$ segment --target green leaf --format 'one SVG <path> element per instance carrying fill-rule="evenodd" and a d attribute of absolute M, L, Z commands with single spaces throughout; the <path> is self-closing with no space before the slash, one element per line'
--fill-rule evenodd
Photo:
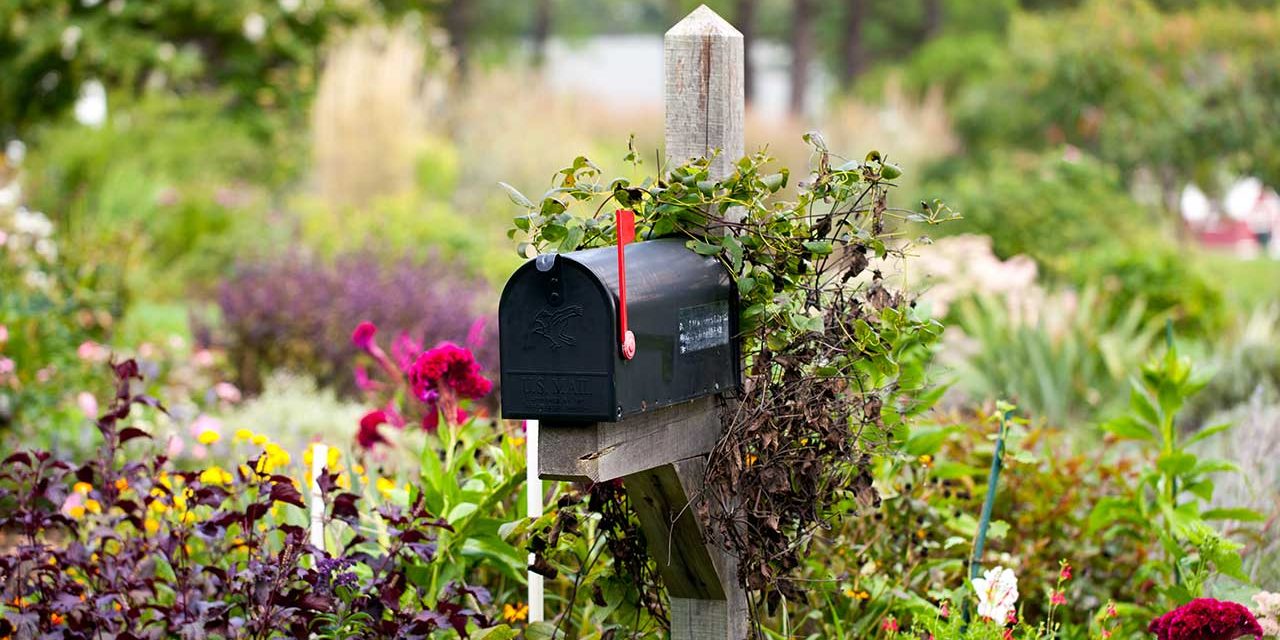
<path fill-rule="evenodd" d="M 1150 429 L 1135 419 L 1131 416 L 1123 416 L 1109 421 L 1102 425 L 1103 431 L 1113 434 L 1121 438 L 1133 440 L 1153 440 L 1155 436 Z"/>
<path fill-rule="evenodd" d="M 902 170 L 900 166 L 890 163 L 886 163 L 882 165 L 881 172 L 881 177 L 888 180 L 894 180 L 902 175 Z"/>
<path fill-rule="evenodd" d="M 833 249 L 832 241 L 827 240 L 821 241 L 807 241 L 802 244 L 806 250 L 816 255 L 828 255 L 832 253 Z"/>
<path fill-rule="evenodd" d="M 1201 517 L 1206 520 L 1230 520 L 1242 522 L 1262 522 L 1266 520 L 1266 516 L 1254 510 L 1246 508 L 1222 508 L 1218 509 L 1211 509 L 1202 513 Z"/>
<path fill-rule="evenodd" d="M 771 192 L 776 192 L 787 185 L 788 172 L 785 170 L 781 172 L 772 174 L 761 177 L 761 181 L 766 188 Z"/>
<path fill-rule="evenodd" d="M 756 280 L 752 277 L 743 277 L 738 280 L 738 286 L 740 295 L 744 296 L 750 293 L 756 287 Z"/>
<path fill-rule="evenodd" d="M 512 202 L 527 209 L 534 209 L 536 208 L 533 202 L 516 188 L 505 182 L 499 182 L 499 184 L 507 193 Z"/>
<path fill-rule="evenodd" d="M 722 242 L 726 255 L 729 259 L 732 272 L 736 273 L 742 270 L 743 254 L 743 245 L 735 236 L 725 236 Z"/>
<path fill-rule="evenodd" d="M 564 637 L 563 631 L 557 634 L 555 625 L 546 621 L 540 621 L 529 624 L 525 629 L 525 636 L 527 640 L 557 640 Z"/>
<path fill-rule="evenodd" d="M 580 226 L 574 226 L 569 229 L 567 234 L 563 241 L 560 242 L 560 253 L 568 253 L 577 250 L 580 246 L 585 235 L 585 230 Z"/>
<path fill-rule="evenodd" d="M 494 627 L 478 630 L 469 636 L 477 640 L 512 640 L 519 637 L 519 632 L 504 624 Z"/>
<path fill-rule="evenodd" d="M 1215 435 L 1228 430 L 1233 427 L 1233 423 L 1221 423 L 1201 429 L 1183 443 L 1184 448 L 1207 439 Z"/>
<path fill-rule="evenodd" d="M 700 255 L 708 256 L 717 255 L 723 250 L 722 246 L 694 240 L 692 240 L 686 243 L 686 246 Z"/>

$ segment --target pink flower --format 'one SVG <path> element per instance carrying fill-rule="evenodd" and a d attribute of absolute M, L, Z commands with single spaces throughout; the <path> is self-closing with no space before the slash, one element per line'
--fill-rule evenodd
<path fill-rule="evenodd" d="M 1106 616 L 1112 618 L 1118 617 L 1118 612 L 1114 602 L 1109 602 L 1106 609 Z"/>
<path fill-rule="evenodd" d="M 0 376 L 5 376 L 14 373 L 16 370 L 16 363 L 11 359 L 3 357 L 0 357 Z"/>
<path fill-rule="evenodd" d="M 420 355 L 409 370 L 409 378 L 414 395 L 421 401 L 429 403 L 429 391 L 443 392 L 450 389 L 462 398 L 478 399 L 487 395 L 492 389 L 492 382 L 481 375 L 479 366 L 470 350 L 448 342 L 444 342 L 436 347 Z"/>
<path fill-rule="evenodd" d="M 8 341 L 9 337 L 9 332 L 6 325 L 0 325 L 0 343 L 4 343 Z"/>
<path fill-rule="evenodd" d="M 1059 579 L 1061 581 L 1066 581 L 1071 579 L 1072 575 L 1072 568 L 1069 562 L 1064 560 L 1061 564 L 1061 569 Z"/>
<path fill-rule="evenodd" d="M 354 366 L 354 375 L 357 388 L 363 391 L 369 391 L 378 388 L 379 384 L 371 379 L 367 369 L 362 366 Z"/>
<path fill-rule="evenodd" d="M 939 614 L 941 618 L 946 619 L 950 617 L 949 603 L 944 601 L 941 606 Z"/>
<path fill-rule="evenodd" d="M 485 318 L 481 317 L 475 320 L 469 328 L 465 343 L 469 347 L 475 347 L 482 344 L 484 333 L 487 323 Z"/>
<path fill-rule="evenodd" d="M 1059 606 L 1066 604 L 1066 600 L 1065 595 L 1062 591 L 1054 591 L 1051 596 L 1051 604 Z"/>
<path fill-rule="evenodd" d="M 894 617 L 888 617 L 882 623 L 882 629 L 891 634 L 896 634 L 899 630 L 899 624 Z"/>
<path fill-rule="evenodd" d="M 86 391 L 82 391 L 77 396 L 77 404 L 82 413 L 88 418 L 93 419 L 97 417 L 99 408 L 98 402 L 93 394 Z"/>
<path fill-rule="evenodd" d="M 376 410 L 368 413 L 361 418 L 356 438 L 358 445 L 365 449 L 371 449 L 376 445 L 380 443 L 387 443 L 387 441 L 378 430 L 379 426 L 388 422 L 387 414 L 381 410 Z"/>
<path fill-rule="evenodd" d="M 441 409 L 435 406 L 423 416 L 421 424 L 423 429 L 431 433 L 435 433 L 438 429 Z M 455 424 L 460 424 L 466 421 L 469 412 L 457 407 L 455 414 Z"/>
<path fill-rule="evenodd" d="M 1013 629 L 1009 628 L 1005 628 L 1003 636 L 1003 640 L 1013 640 Z"/>
<path fill-rule="evenodd" d="M 1159 640 L 1234 640 L 1243 636 L 1252 636 L 1257 639 L 1262 638 L 1263 632 L 1258 622 L 1248 609 L 1236 603 L 1220 601 L 1212 598 L 1198 598 L 1157 618 L 1150 623 L 1148 631 L 1156 635 Z"/>
<path fill-rule="evenodd" d="M 232 404 L 237 403 L 243 398 L 240 390 L 235 385 L 228 382 L 219 382 L 214 387 L 214 392 L 217 397 L 222 400 Z"/>
<path fill-rule="evenodd" d="M 170 458 L 175 458 L 181 454 L 184 449 L 184 442 L 181 437 L 175 435 L 171 435 L 167 442 L 166 451 L 166 456 Z"/>
<path fill-rule="evenodd" d="M 372 322 L 364 321 L 357 326 L 352 335 L 352 342 L 360 349 L 369 352 L 373 346 L 373 341 L 378 328 Z"/>
<path fill-rule="evenodd" d="M 415 341 L 407 333 L 401 333 L 393 342 L 391 348 L 391 354 L 393 359 L 400 369 L 406 371 L 412 367 L 413 363 L 422 351 L 422 345 Z"/>

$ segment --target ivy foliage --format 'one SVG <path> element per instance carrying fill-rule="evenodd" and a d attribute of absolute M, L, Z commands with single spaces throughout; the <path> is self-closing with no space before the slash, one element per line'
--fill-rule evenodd
<path fill-rule="evenodd" d="M 711 169 L 713 158 L 698 158 L 637 182 L 623 177 L 606 181 L 595 163 L 581 156 L 556 174 L 552 187 L 536 202 L 507 185 L 511 198 L 524 209 L 509 232 L 522 256 L 605 246 L 615 243 L 614 208 L 635 210 L 639 239 L 682 237 L 690 250 L 722 261 L 739 292 L 744 384 L 722 415 L 725 433 L 709 458 L 704 491 L 694 505 L 710 525 L 711 536 L 739 558 L 739 581 L 760 597 L 753 600 L 757 608 L 804 589 L 788 575 L 798 568 L 812 534 L 842 516 L 879 503 L 868 472 L 872 453 L 885 452 L 906 436 L 908 422 L 938 394 L 927 391 L 924 369 L 941 325 L 916 313 L 910 300 L 881 273 L 907 257 L 910 244 L 900 229 L 902 221 L 934 224 L 955 216 L 942 202 L 921 203 L 921 211 L 892 209 L 886 205 L 887 192 L 903 171 L 874 150 L 860 160 L 846 160 L 830 153 L 818 133 L 804 136 L 813 149 L 811 171 L 790 190 L 791 171 L 775 168 L 764 150 L 736 161 L 731 174 L 717 179 Z M 639 164 L 634 149 L 626 160 Z"/>

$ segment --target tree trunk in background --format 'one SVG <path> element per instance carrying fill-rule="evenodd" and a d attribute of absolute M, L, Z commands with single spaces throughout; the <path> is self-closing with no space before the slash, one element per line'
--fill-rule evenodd
<path fill-rule="evenodd" d="M 546 50 L 552 27 L 553 13 L 553 0 L 536 0 L 531 33 L 533 65 L 538 68 L 544 67 L 546 58 Z"/>
<path fill-rule="evenodd" d="M 450 44 L 456 59 L 457 69 L 459 77 L 465 79 L 470 62 L 469 58 L 470 36 L 473 25 L 475 0 L 449 0 L 443 19 L 443 25 L 448 36 Z"/>
<path fill-rule="evenodd" d="M 941 29 L 943 18 L 942 0 L 925 0 L 924 7 L 924 21 L 922 26 L 923 40 L 927 40 L 937 36 Z"/>
<path fill-rule="evenodd" d="M 756 12 L 758 5 L 758 0 L 738 0 L 736 14 L 736 26 L 743 35 L 744 45 L 744 88 L 745 102 L 749 105 L 754 101 L 755 67 L 753 62 L 752 47 L 754 42 L 756 26 Z"/>
<path fill-rule="evenodd" d="M 871 0 L 846 0 L 846 6 L 844 36 L 841 46 L 842 85 L 847 88 L 852 86 L 857 78 L 867 67 L 869 58 L 863 37 L 863 27 L 869 14 Z"/>
<path fill-rule="evenodd" d="M 790 110 L 792 115 L 798 117 L 804 114 L 806 95 L 808 90 L 809 70 L 812 62 L 814 45 L 813 20 L 814 0 L 793 0 L 793 9 L 791 42 L 792 56 Z"/>

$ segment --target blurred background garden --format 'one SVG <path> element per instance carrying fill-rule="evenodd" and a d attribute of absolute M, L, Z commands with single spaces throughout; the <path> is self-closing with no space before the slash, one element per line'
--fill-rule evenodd
<path fill-rule="evenodd" d="M 496 614 L 520 623 L 525 548 L 501 524 L 523 515 L 520 425 L 471 421 L 458 437 L 495 453 L 427 471 L 414 454 L 368 458 L 355 439 L 379 382 L 351 332 L 363 320 L 376 324 L 385 347 L 404 335 L 421 349 L 447 340 L 468 347 L 488 377 L 497 379 L 496 293 L 521 260 L 507 231 L 520 210 L 499 183 L 540 195 L 572 157 L 587 154 L 609 175 L 636 173 L 625 157 L 632 137 L 644 170 L 655 170 L 662 155 L 662 33 L 699 3 L 682 0 L 0 0 L 0 454 L 34 446 L 74 460 L 99 449 L 97 418 L 113 395 L 109 359 L 137 358 L 147 390 L 169 409 L 146 417 L 153 447 L 187 468 L 236 467 L 244 444 L 259 438 L 300 459 L 318 441 L 334 447 L 371 500 L 394 500 L 435 472 L 449 521 L 474 526 L 472 543 L 458 542 L 452 572 L 493 588 Z M 971 537 L 993 445 L 985 435 L 1000 400 L 1018 406 L 1020 454 L 998 504 L 994 549 L 1032 583 L 1052 581 L 1065 557 L 1077 564 L 1080 608 L 1151 601 L 1163 570 L 1149 568 L 1157 536 L 1097 505 L 1119 503 L 1158 454 L 1122 441 L 1114 420 L 1147 412 L 1130 391 L 1143 365 L 1173 344 L 1202 371 L 1203 388 L 1180 398 L 1179 433 L 1231 422 L 1234 430 L 1197 444 L 1196 454 L 1238 467 L 1198 493 L 1222 534 L 1244 546 L 1244 563 L 1219 593 L 1239 595 L 1244 584 L 1280 591 L 1280 258 L 1280 75 L 1280 2 L 1259 0 L 707 0 L 747 38 L 747 151 L 765 148 L 788 167 L 808 166 L 804 132 L 818 130 L 830 149 L 858 159 L 874 148 L 905 169 L 890 206 L 911 207 L 940 198 L 963 218 L 934 228 L 901 223 L 917 258 L 888 274 L 918 294 L 917 308 L 946 325 L 928 366 L 939 402 L 877 478 L 883 495 L 902 504 L 884 520 L 854 520 L 816 541 L 813 573 L 825 581 L 786 624 L 817 637 L 885 635 L 884 620 L 918 611 L 964 564 L 955 539 Z M 644 602 L 617 585 L 577 611 L 586 638 L 596 619 Z M 472 417 L 497 418 L 492 396 L 469 407 Z M 576 597 L 564 583 L 550 587 L 553 600 Z M 408 431 L 401 437 L 420 446 L 435 434 Z M 1070 622 L 1086 631 L 1095 622 L 1087 611 Z"/>

